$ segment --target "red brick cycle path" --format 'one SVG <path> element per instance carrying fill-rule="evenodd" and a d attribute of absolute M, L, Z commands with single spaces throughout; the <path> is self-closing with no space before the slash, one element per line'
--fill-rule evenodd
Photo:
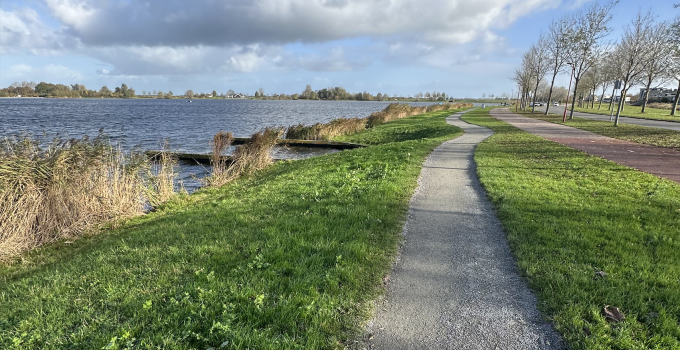
<path fill-rule="evenodd" d="M 680 183 L 680 152 L 670 149 L 640 144 L 611 138 L 580 129 L 521 116 L 511 112 L 506 108 L 497 108 L 490 111 L 490 115 L 527 132 L 584 152 L 602 158 Z"/>

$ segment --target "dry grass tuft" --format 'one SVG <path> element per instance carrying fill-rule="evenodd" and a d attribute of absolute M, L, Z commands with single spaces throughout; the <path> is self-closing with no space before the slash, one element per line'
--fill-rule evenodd
<path fill-rule="evenodd" d="M 653 103 L 647 103 L 647 107 L 652 108 L 663 109 L 668 110 L 672 110 L 673 104 L 671 103 L 651 102 Z"/>
<path fill-rule="evenodd" d="M 0 150 L 0 262 L 6 262 L 28 250 L 62 238 L 75 238 L 87 229 L 114 220 L 142 214 L 148 202 L 157 203 L 169 197 L 174 177 L 172 162 L 168 157 L 160 161 L 154 178 L 146 179 L 144 173 L 151 173 L 149 160 L 141 154 L 125 154 L 111 146 L 102 134 L 91 140 L 87 137 L 66 141 L 56 140 L 46 149 L 40 148 L 38 142 L 27 137 L 19 139 L 5 139 Z"/>

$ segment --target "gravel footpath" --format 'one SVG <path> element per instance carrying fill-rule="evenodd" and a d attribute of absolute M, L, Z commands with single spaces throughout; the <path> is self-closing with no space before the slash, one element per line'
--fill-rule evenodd
<path fill-rule="evenodd" d="M 419 181 L 419 186 L 411 202 L 408 219 L 404 229 L 405 237 L 401 253 L 388 282 L 386 296 L 378 302 L 375 316 L 367 328 L 371 335 L 366 345 L 371 349 L 559 349 L 565 347 L 549 323 L 543 321 L 536 308 L 536 299 L 520 276 L 500 224 L 477 178 L 473 155 L 477 144 L 492 134 L 489 129 L 465 123 L 460 118 L 461 112 L 447 118 L 448 123 L 464 128 L 465 134 L 436 148 L 425 163 Z"/>

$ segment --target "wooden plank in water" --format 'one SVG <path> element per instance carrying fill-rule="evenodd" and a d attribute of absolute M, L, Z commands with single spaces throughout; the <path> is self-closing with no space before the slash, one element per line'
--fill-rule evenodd
<path fill-rule="evenodd" d="M 175 152 L 153 151 L 146 151 L 145 154 L 152 159 L 156 158 L 162 153 L 166 153 L 180 160 L 185 161 L 190 161 L 190 162 L 194 161 L 201 164 L 210 164 L 210 160 L 211 156 L 210 154 L 199 154 L 189 153 Z M 231 160 L 231 156 L 222 156 L 229 161 Z"/>
<path fill-rule="evenodd" d="M 315 147 L 320 148 L 345 149 L 351 149 L 362 148 L 367 147 L 364 145 L 353 143 L 331 141 L 311 140 L 280 139 L 277 140 L 277 145 L 288 146 L 292 146 Z M 233 145 L 239 145 L 244 144 L 250 140 L 250 138 L 234 138 Z"/>
<path fill-rule="evenodd" d="M 365 145 L 350 143 L 330 141 L 304 140 L 277 139 L 277 145 L 296 147 L 312 147 L 338 149 L 353 149 L 366 147 Z M 167 152 L 171 155 L 182 161 L 196 162 L 202 164 L 210 164 L 210 154 L 200 154 L 176 152 Z M 235 145 L 241 145 L 246 143 L 251 138 L 235 138 L 232 144 Z M 157 157 L 164 151 L 146 151 L 145 154 L 152 159 Z M 223 156 L 226 160 L 231 160 L 231 156 Z"/>

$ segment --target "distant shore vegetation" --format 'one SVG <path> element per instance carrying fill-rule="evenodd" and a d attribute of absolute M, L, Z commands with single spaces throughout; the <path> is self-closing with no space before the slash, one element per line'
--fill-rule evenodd
<path fill-rule="evenodd" d="M 211 92 L 195 92 L 190 89 L 181 94 L 175 94 L 171 91 L 142 91 L 141 93 L 123 83 L 120 87 L 111 88 L 104 86 L 97 90 L 89 89 L 81 84 L 73 84 L 67 85 L 42 82 L 38 83 L 25 81 L 20 83 L 16 82 L 5 88 L 0 88 L 0 97 L 33 97 L 56 98 L 140 98 L 173 99 L 177 98 L 190 99 L 252 99 L 275 100 L 339 100 L 372 101 L 445 101 L 453 102 L 453 98 L 443 92 L 420 92 L 414 95 L 405 96 L 396 94 L 390 95 L 379 92 L 375 95 L 366 91 L 354 93 L 348 92 L 342 87 L 331 87 L 315 90 L 308 84 L 301 93 L 288 94 L 282 93 L 265 94 L 264 88 L 260 88 L 251 95 L 231 90 L 219 94 L 215 89 Z"/>

